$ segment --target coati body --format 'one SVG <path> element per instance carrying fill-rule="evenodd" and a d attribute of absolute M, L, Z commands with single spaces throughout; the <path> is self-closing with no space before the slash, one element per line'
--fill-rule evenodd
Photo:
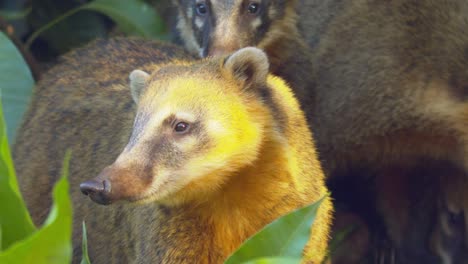
<path fill-rule="evenodd" d="M 74 243 L 77 262 L 80 255 L 80 226 L 82 220 L 86 220 L 91 261 L 97 263 L 221 263 L 241 242 L 274 219 L 287 212 L 317 200 L 326 194 L 323 176 L 304 116 L 289 89 L 279 78 L 267 77 L 268 62 L 264 53 L 257 49 L 245 49 L 228 57 L 198 62 L 185 61 L 188 57 L 172 46 L 158 46 L 151 42 L 119 39 L 107 42 L 103 41 L 67 55 L 65 62 L 50 71 L 36 89 L 36 93 L 15 145 L 14 155 L 22 190 L 36 222 L 40 222 L 49 205 L 41 199 L 50 194 L 51 186 L 58 176 L 59 163 L 67 148 L 73 149 L 70 170 L 75 224 Z M 326 252 L 331 209 L 330 201 L 327 197 L 320 208 L 309 243 L 308 258 L 314 263 L 320 263 Z M 98 203 L 108 203 L 120 200 L 129 200 L 138 204 L 126 203 L 103 207 L 89 201 L 77 188 L 80 183 L 99 174 L 98 181 L 86 181 L 80 188 Z M 148 72 L 155 72 L 151 76 L 142 71 L 135 71 L 130 75 L 133 98 L 138 102 L 137 117 L 126 79 L 122 77 L 127 67 L 138 68 Z M 165 66 L 155 65 L 168 59 L 159 52 L 169 52 L 182 61 L 173 61 Z M 77 57 L 86 59 L 80 69 Z M 103 62 L 108 57 L 115 63 L 111 64 Z"/>
<path fill-rule="evenodd" d="M 417 188 L 405 187 L 409 179 L 399 181 L 397 189 L 378 184 L 392 182 L 396 170 L 406 177 L 421 179 L 430 174 L 432 186 L 446 176 L 458 183 L 459 175 L 468 175 L 468 51 L 468 2 L 463 0 L 415 0 L 379 1 L 365 0 L 289 1 L 175 1 L 179 8 L 178 28 L 188 50 L 203 56 L 222 51 L 229 51 L 246 44 L 261 47 L 272 57 L 273 71 L 293 84 L 295 79 L 307 85 L 296 93 L 312 125 L 323 166 L 329 179 L 333 181 L 348 177 L 377 176 L 378 180 L 367 180 L 373 187 L 376 209 L 397 252 L 390 257 L 404 263 L 425 263 L 420 256 L 406 257 L 402 238 L 409 234 L 395 211 L 404 210 L 410 216 L 414 209 L 402 203 L 417 203 L 421 197 L 412 196 Z M 462 255 L 443 252 L 425 243 L 414 243 L 413 248 L 417 247 L 433 255 L 433 262 L 460 263 L 467 259 L 468 238 L 463 238 L 465 246 L 455 243 L 459 248 L 447 252 L 461 252 Z M 431 237 L 430 233 L 440 229 L 440 222 L 428 220 L 447 213 L 442 208 L 453 208 L 452 203 L 466 209 L 466 200 L 460 196 L 449 196 L 443 199 L 443 206 L 421 218 L 431 228 L 419 229 L 419 236 Z M 296 28 L 297 16 L 297 9 L 300 15 L 299 26 L 311 49 L 312 57 L 304 56 L 308 49 L 291 43 L 303 43 Z M 434 187 L 435 196 L 442 197 L 453 184 L 443 184 Z M 389 210 L 385 204 L 390 198 L 400 202 L 401 209 Z M 431 208 L 435 208 L 439 200 L 424 192 L 430 200 Z M 455 213 L 468 220 L 468 210 L 461 209 Z M 463 233 L 467 232 L 468 224 L 461 226 L 456 222 L 456 229 Z M 196 13 L 201 4 L 207 7 L 205 14 Z M 438 175 L 428 171 L 425 167 L 437 167 Z M 453 177 L 446 174 L 457 170 Z M 403 202 L 402 197 L 411 199 Z M 407 237 L 405 242 L 414 240 Z M 438 164 L 446 164 L 441 169 Z"/>
<path fill-rule="evenodd" d="M 361 174 L 373 175 L 374 197 L 377 212 L 385 226 L 385 230 L 395 250 L 392 256 L 387 256 L 387 262 L 394 258 L 401 263 L 468 263 L 468 222 L 462 219 L 468 219 L 468 199 L 462 195 L 445 196 L 452 191 L 453 183 L 464 183 L 458 178 L 468 176 L 468 29 L 468 2 L 456 0 L 446 1 L 370 1 L 354 0 L 344 3 L 327 26 L 314 50 L 314 74 L 316 78 L 315 97 L 313 114 L 314 134 L 326 174 L 333 180 Z M 445 221 L 445 227 L 435 219 L 447 216 L 448 211 L 458 221 Z M 445 236 L 435 236 L 441 230 L 445 230 Z M 457 230 L 461 237 L 452 233 L 451 229 Z"/>

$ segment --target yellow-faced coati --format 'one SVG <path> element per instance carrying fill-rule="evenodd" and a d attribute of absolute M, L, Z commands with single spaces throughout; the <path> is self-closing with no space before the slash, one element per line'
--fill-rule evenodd
<path fill-rule="evenodd" d="M 66 56 L 64 61 L 43 77 L 35 91 L 35 96 L 18 135 L 14 151 L 22 191 L 36 222 L 40 222 L 50 206 L 44 200 L 58 176 L 58 168 L 66 149 L 71 148 L 70 178 L 74 211 L 75 262 L 80 258 L 80 226 L 82 219 L 87 222 L 90 257 L 93 263 L 220 263 L 245 239 L 282 214 L 315 201 L 326 194 L 323 174 L 315 153 L 314 145 L 304 116 L 293 94 L 281 79 L 268 75 L 268 60 L 261 50 L 253 48 L 243 49 L 227 57 L 192 62 L 176 48 L 148 41 L 119 39 L 98 42 L 88 48 L 80 49 Z M 327 197 L 320 208 L 308 246 L 307 257 L 313 263 L 320 263 L 326 252 L 332 205 Z M 79 194 L 78 184 L 99 174 L 97 181 L 86 181 L 80 188 L 99 204 L 128 199 L 139 204 L 118 204 L 106 207 L 98 206 Z M 131 94 L 124 76 L 129 67 L 140 68 L 130 75 Z M 136 117 L 132 96 L 137 102 Z"/>
<path fill-rule="evenodd" d="M 226 52 L 248 45 L 255 45 L 265 50 L 272 58 L 272 71 L 291 82 L 293 89 L 296 83 L 303 83 L 297 95 L 313 126 L 321 159 L 327 175 L 332 179 L 353 175 L 377 175 L 381 179 L 372 183 L 376 191 L 387 192 L 386 186 L 374 186 L 380 182 L 392 181 L 393 169 L 399 170 L 407 177 L 424 177 L 426 171 L 417 167 L 433 163 L 448 163 L 459 170 L 458 174 L 466 175 L 468 168 L 468 48 L 468 2 L 463 0 L 398 0 L 394 1 L 372 0 L 283 1 L 279 0 L 262 1 L 174 0 L 179 9 L 178 29 L 187 49 L 200 56 Z M 385 211 L 379 202 L 393 193 L 376 193 L 377 211 L 398 224 L 398 215 Z M 299 25 L 314 54 L 310 60 L 298 34 L 296 9 L 300 13 Z M 402 228 L 392 228 L 386 223 L 386 231 L 399 249 L 397 238 L 405 235 Z M 440 227 L 428 217 L 421 220 L 432 227 L 419 232 L 424 236 Z M 435 254 L 436 262 L 448 258 L 431 248 L 427 254 Z M 433 191 L 439 196 L 447 192 L 442 184 Z M 463 259 L 452 254 L 453 263 Z M 417 263 L 421 258 L 415 256 L 409 263 Z M 431 173 L 435 184 L 440 177 Z M 462 210 L 463 219 L 468 219 L 467 212 Z M 401 210 L 415 210 L 410 207 L 402 206 Z M 411 197 L 408 192 L 400 197 Z M 416 246 L 426 249 L 421 243 Z"/>
<path fill-rule="evenodd" d="M 60 176 L 60 167 L 67 148 L 72 147 L 76 156 L 78 151 L 83 157 L 79 160 L 85 164 L 104 163 L 112 161 L 114 157 L 95 156 L 96 160 L 88 155 L 97 151 L 117 153 L 121 146 L 114 144 L 107 146 L 109 140 L 109 125 L 118 120 L 132 117 L 133 102 L 127 99 L 128 88 L 126 87 L 129 72 L 138 67 L 145 70 L 153 70 L 156 63 L 160 64 L 176 58 L 191 58 L 184 50 L 173 45 L 150 41 L 117 39 L 108 41 L 100 40 L 83 49 L 78 49 L 60 58 L 56 66 L 43 75 L 43 79 L 33 88 L 33 97 L 13 146 L 13 155 L 19 180 L 20 188 L 27 191 L 26 201 L 34 221 L 38 226 L 45 220 L 50 204 L 52 185 Z M 116 116 L 100 117 L 101 110 L 109 115 L 114 110 L 130 109 L 128 113 L 124 112 L 121 117 Z M 82 128 L 92 133 L 92 138 L 85 133 L 78 133 Z M 130 128 L 122 127 L 122 139 Z M 74 182 L 72 177 L 71 186 L 79 186 L 79 179 Z M 35 155 L 34 151 L 44 151 L 41 155 Z M 99 173 L 99 167 L 89 173 Z M 71 172 L 78 168 L 74 167 L 72 162 Z M 83 145 L 86 149 L 77 149 Z M 128 100 L 118 100 L 123 98 Z"/>

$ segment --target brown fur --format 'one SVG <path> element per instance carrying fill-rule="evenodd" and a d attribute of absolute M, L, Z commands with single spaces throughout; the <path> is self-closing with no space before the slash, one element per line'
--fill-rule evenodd
<path fill-rule="evenodd" d="M 398 252 L 387 254 L 384 261 L 403 263 L 465 263 L 467 240 L 462 237 L 457 239 L 465 242 L 447 244 L 439 235 L 438 242 L 447 246 L 448 257 L 442 257 L 441 247 L 428 247 L 428 236 L 438 230 L 441 224 L 432 220 L 436 211 L 439 218 L 447 214 L 441 208 L 436 206 L 447 185 L 438 186 L 440 178 L 456 182 L 459 174 L 467 175 L 468 104 L 466 100 L 468 83 L 468 21 L 466 17 L 468 10 L 468 2 L 456 0 L 448 1 L 373 1 L 356 0 L 352 1 L 328 1 L 330 6 L 335 4 L 334 17 L 322 30 L 314 49 L 314 73 L 316 77 L 316 100 L 314 114 L 314 132 L 326 172 L 333 177 L 349 175 L 349 171 L 363 168 L 377 175 L 375 195 L 377 209 L 382 217 L 387 234 Z M 455 228 L 463 234 L 468 226 L 455 223 Z M 445 165 L 433 171 L 423 168 L 436 166 L 441 163 Z M 442 203 L 463 203 L 467 200 L 449 201 L 441 199 Z M 461 210 L 461 218 L 468 219 L 468 211 Z M 433 192 L 425 190 L 427 184 Z"/>
<path fill-rule="evenodd" d="M 463 1 L 395 1 L 383 3 L 368 1 L 351 1 L 328 27 L 328 31 L 322 37 L 315 56 L 317 83 L 316 122 L 318 126 L 317 133 L 324 159 L 330 160 L 325 165 L 329 172 L 343 171 L 357 163 L 368 166 L 379 166 L 386 164 L 415 162 L 418 158 L 425 157 L 438 160 L 447 159 L 464 169 L 468 169 L 466 157 L 467 117 L 468 106 L 464 98 L 468 77 L 468 59 L 466 52 L 468 45 L 468 36 L 465 31 L 468 23 L 463 15 L 468 7 Z M 408 149 L 407 144 L 415 141 L 413 147 Z M 393 16 L 384 16 L 392 11 Z"/>
<path fill-rule="evenodd" d="M 274 164 L 275 173 L 266 173 L 267 177 L 239 177 L 231 179 L 226 190 L 231 193 L 226 200 L 216 197 L 216 203 L 201 204 L 183 203 L 191 199 L 190 190 L 208 186 L 208 182 L 189 186 L 189 195 L 174 204 L 165 199 L 161 203 L 135 204 L 117 204 L 107 207 L 99 206 L 89 201 L 77 188 L 80 183 L 97 175 L 105 166 L 113 162 L 124 148 L 131 134 L 135 110 L 128 86 L 128 74 L 135 68 L 150 71 L 160 68 L 154 63 L 164 63 L 175 58 L 183 59 L 191 57 L 172 46 L 147 41 L 118 39 L 106 41 L 98 41 L 89 47 L 78 50 L 64 57 L 61 63 L 46 74 L 35 89 L 35 95 L 19 133 L 14 148 L 14 158 L 21 188 L 34 220 L 40 225 L 49 209 L 51 187 L 59 176 L 60 165 L 66 149 L 71 149 L 70 179 L 74 213 L 74 263 L 79 261 L 81 254 L 81 221 L 85 219 L 88 229 L 89 254 L 93 263 L 144 263 L 149 261 L 157 263 L 219 263 L 245 239 L 267 223 L 288 211 L 314 201 L 325 194 L 323 176 L 312 146 L 301 150 L 307 161 L 300 172 L 308 174 L 291 181 L 286 174 L 276 174 L 282 167 L 279 162 Z M 331 204 L 328 198 L 320 209 L 309 244 L 308 257 L 316 264 L 325 255 L 330 218 Z M 184 62 L 174 62 L 179 66 L 170 66 L 161 70 L 157 76 L 167 78 L 163 83 L 183 73 L 202 75 L 202 79 L 213 78 L 212 83 L 220 82 L 219 61 L 209 61 L 189 66 Z M 112 182 L 113 193 L 120 192 L 118 197 L 133 200 L 129 195 L 141 191 L 144 185 L 135 179 L 140 168 L 133 166 L 131 170 L 119 170 L 119 177 L 134 176 L 122 185 Z M 283 132 L 300 141 L 300 146 L 311 144 L 304 117 L 296 114 L 287 118 L 294 126 L 283 127 Z M 272 151 L 261 152 L 259 163 L 279 160 L 273 142 L 267 140 L 264 147 Z M 254 97 L 245 96 L 245 100 L 252 103 L 252 108 L 267 109 L 271 107 Z M 278 123 L 265 111 L 269 124 Z M 277 110 L 283 111 L 291 106 L 281 104 Z M 132 156 L 135 162 L 147 162 L 146 158 L 136 159 Z M 238 215 L 234 207 L 247 214 Z M 253 167 L 248 167 L 243 170 L 254 172 Z M 285 96 L 273 95 L 276 100 Z M 141 169 L 142 177 L 148 172 Z M 297 192 L 292 192 L 292 188 L 299 188 Z"/>

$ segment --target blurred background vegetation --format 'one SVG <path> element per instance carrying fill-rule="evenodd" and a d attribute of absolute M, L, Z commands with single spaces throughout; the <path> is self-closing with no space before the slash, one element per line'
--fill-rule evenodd
<path fill-rule="evenodd" d="M 40 73 L 56 60 L 58 56 L 76 47 L 84 44 L 96 38 L 103 38 L 120 35 L 134 35 L 157 39 L 168 40 L 171 36 L 167 26 L 173 18 L 169 0 L 93 0 L 0 0 L 0 29 L 8 35 L 26 59 L 36 80 L 40 77 Z"/>

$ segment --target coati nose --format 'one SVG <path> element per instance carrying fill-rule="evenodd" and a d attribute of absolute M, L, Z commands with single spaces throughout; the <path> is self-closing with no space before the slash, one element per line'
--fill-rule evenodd
<path fill-rule="evenodd" d="M 83 194 L 88 196 L 95 202 L 99 204 L 106 205 L 110 204 L 111 202 L 110 196 L 111 190 L 111 184 L 109 180 L 98 181 L 96 180 L 90 180 L 80 184 L 80 189 Z"/>

